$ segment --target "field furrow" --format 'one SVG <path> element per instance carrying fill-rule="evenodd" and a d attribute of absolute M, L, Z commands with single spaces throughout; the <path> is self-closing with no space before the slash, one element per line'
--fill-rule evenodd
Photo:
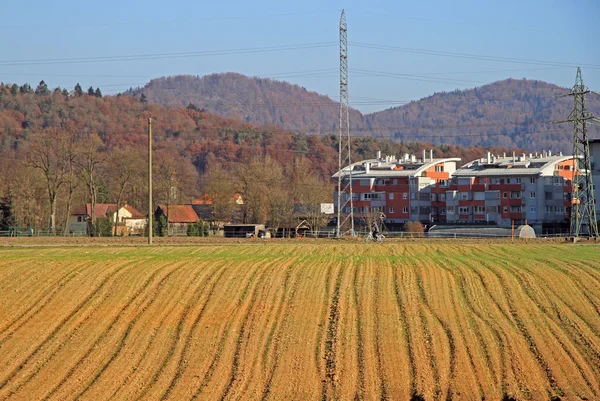
<path fill-rule="evenodd" d="M 523 242 L 390 240 L 376 246 L 347 240 L 249 241 L 182 246 L 130 247 L 79 246 L 0 249 L 0 401 L 61 400 L 299 400 L 592 400 L 600 397 L 600 246 L 538 241 Z"/>

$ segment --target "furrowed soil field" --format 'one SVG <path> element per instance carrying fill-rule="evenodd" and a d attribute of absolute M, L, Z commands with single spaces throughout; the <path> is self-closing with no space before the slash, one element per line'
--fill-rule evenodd
<path fill-rule="evenodd" d="M 128 246 L 26 247 L 0 248 L 0 400 L 307 400 L 340 399 L 375 400 L 501 400 L 600 399 L 600 246 L 558 243 L 404 242 L 368 245 L 342 241 L 270 242 L 245 242 L 234 244 L 209 243 L 183 246 Z"/>

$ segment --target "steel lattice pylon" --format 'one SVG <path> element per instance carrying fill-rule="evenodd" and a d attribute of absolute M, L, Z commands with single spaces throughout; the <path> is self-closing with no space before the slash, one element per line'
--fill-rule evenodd
<path fill-rule="evenodd" d="M 585 94 L 590 92 L 583 83 L 580 67 L 578 68 L 574 87 L 569 95 L 574 97 L 574 108 L 567 121 L 572 122 L 574 126 L 573 141 L 573 149 L 574 165 L 572 183 L 572 190 L 570 224 L 570 236 L 576 238 L 584 234 L 583 227 L 587 225 L 588 229 L 588 233 L 590 237 L 598 237 L 598 230 L 594 198 L 593 180 L 591 176 L 591 166 L 587 128 L 587 120 L 594 118 L 587 111 L 585 107 Z"/>
<path fill-rule="evenodd" d="M 336 235 L 340 236 L 349 231 L 353 236 L 354 234 L 353 196 L 352 187 L 351 155 L 351 146 L 349 124 L 348 72 L 347 31 L 346 19 L 344 10 L 342 10 L 339 27 L 340 43 L 340 111 L 339 134 L 339 161 L 337 195 L 337 226 Z"/>

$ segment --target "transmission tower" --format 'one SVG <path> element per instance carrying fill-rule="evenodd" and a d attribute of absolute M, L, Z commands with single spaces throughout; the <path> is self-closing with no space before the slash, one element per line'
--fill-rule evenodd
<path fill-rule="evenodd" d="M 339 237 L 348 231 L 354 236 L 354 225 L 353 202 L 351 162 L 351 146 L 349 124 L 348 72 L 347 31 L 346 19 L 344 10 L 342 10 L 339 27 L 340 43 L 340 110 L 339 133 L 339 163 L 338 176 L 337 199 L 337 228 L 336 235 Z M 346 228 L 349 220 L 350 227 Z M 346 172 L 342 171 L 347 167 Z"/>
<path fill-rule="evenodd" d="M 575 84 L 571 92 L 568 96 L 573 96 L 574 100 L 574 108 L 569 117 L 568 122 L 572 122 L 574 127 L 573 140 L 573 149 L 574 165 L 572 183 L 572 190 L 570 224 L 570 237 L 577 238 L 583 234 L 583 226 L 587 225 L 590 238 L 594 238 L 599 237 L 595 207 L 594 194 L 587 128 L 587 121 L 594 118 L 585 108 L 585 94 L 590 92 L 583 83 L 580 69 L 578 66 Z"/>

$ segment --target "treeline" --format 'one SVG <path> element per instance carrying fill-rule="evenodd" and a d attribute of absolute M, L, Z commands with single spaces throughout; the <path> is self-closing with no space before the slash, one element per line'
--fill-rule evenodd
<path fill-rule="evenodd" d="M 45 227 L 68 232 L 67 219 L 74 208 L 85 203 L 128 203 L 142 211 L 146 211 L 147 120 L 153 118 L 154 158 L 154 199 L 157 204 L 188 203 L 203 195 L 215 200 L 215 211 L 225 218 L 231 211 L 234 193 L 240 193 L 244 200 L 244 219 L 249 222 L 269 222 L 274 225 L 286 218 L 294 204 L 331 202 L 333 187 L 330 177 L 337 169 L 337 136 L 308 136 L 287 131 L 273 125 L 263 127 L 207 113 L 194 106 L 171 108 L 153 105 L 133 96 L 100 97 L 95 94 L 100 89 L 85 92 L 77 87 L 70 91 L 59 88 L 49 90 L 42 81 L 34 90 L 0 83 L 0 203 L 4 204 L 2 226 Z M 429 143 L 383 141 L 370 138 L 356 138 L 353 143 L 355 161 L 373 157 L 378 149 L 385 155 L 420 154 L 422 149 L 433 148 Z M 433 147 L 436 157 L 460 157 L 466 162 L 483 155 L 484 149 L 442 145 Z M 509 149 L 491 149 L 498 154 Z"/>

